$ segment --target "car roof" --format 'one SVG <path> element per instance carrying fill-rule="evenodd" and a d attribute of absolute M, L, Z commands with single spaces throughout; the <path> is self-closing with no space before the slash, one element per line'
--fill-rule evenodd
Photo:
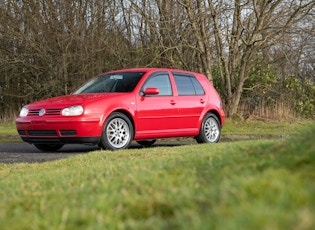
<path fill-rule="evenodd" d="M 106 72 L 107 73 L 111 73 L 128 72 L 148 72 L 161 71 L 165 71 L 178 72 L 192 74 L 203 75 L 203 74 L 195 72 L 185 70 L 169 68 L 161 68 L 143 67 L 138 67 L 140 68 L 136 68 L 122 69 L 114 70 Z"/>

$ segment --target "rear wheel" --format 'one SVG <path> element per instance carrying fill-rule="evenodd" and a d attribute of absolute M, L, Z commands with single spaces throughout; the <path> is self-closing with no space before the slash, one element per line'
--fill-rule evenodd
<path fill-rule="evenodd" d="M 99 145 L 101 148 L 111 150 L 116 150 L 128 148 L 133 138 L 133 126 L 130 120 L 127 116 L 123 114 L 118 112 L 115 112 L 110 115 L 105 123 L 103 130 L 102 136 Z"/>
<path fill-rule="evenodd" d="M 156 141 L 157 140 L 153 139 L 151 140 L 145 140 L 137 141 L 137 143 L 145 147 L 149 147 L 153 145 Z"/>
<path fill-rule="evenodd" d="M 219 141 L 220 140 L 221 130 L 221 126 L 219 120 L 216 115 L 215 115 L 212 113 L 208 113 L 204 118 L 200 129 L 199 134 L 196 138 L 197 142 L 200 143 L 215 143 Z"/>
<path fill-rule="evenodd" d="M 63 147 L 63 144 L 34 144 L 34 146 L 38 149 L 42 151 L 56 151 Z"/>

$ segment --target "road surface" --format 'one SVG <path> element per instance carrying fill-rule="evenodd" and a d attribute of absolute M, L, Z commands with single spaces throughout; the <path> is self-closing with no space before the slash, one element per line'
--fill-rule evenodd
<path fill-rule="evenodd" d="M 64 145 L 59 151 L 55 152 L 43 152 L 39 150 L 32 145 L 27 143 L 21 142 L 0 142 L 0 163 L 37 163 L 56 160 L 65 158 L 73 156 L 80 154 L 86 154 L 91 151 L 99 150 L 99 147 L 96 145 L 91 146 L 76 144 L 72 144 Z M 153 145 L 156 146 L 172 146 L 190 144 L 192 143 L 187 142 L 183 142 L 161 143 L 159 142 Z M 132 143 L 131 148 L 143 148 L 136 143 Z"/>
<path fill-rule="evenodd" d="M 17 163 L 21 162 L 28 163 L 43 162 L 61 159 L 80 154 L 85 154 L 91 151 L 97 150 L 99 146 L 71 145 L 66 145 L 57 152 L 43 152 L 37 149 L 32 145 L 27 143 L 19 142 L 0 142 L 0 163 Z"/>
<path fill-rule="evenodd" d="M 43 152 L 36 149 L 33 145 L 23 142 L 15 142 L 0 142 L 0 163 L 20 163 L 18 162 L 30 163 L 43 162 L 56 160 L 61 159 L 80 154 L 86 154 L 91 151 L 99 150 L 99 147 L 97 145 L 91 146 L 82 145 L 78 144 L 65 145 L 57 152 Z M 288 135 L 225 135 L 221 137 L 221 141 L 251 140 L 260 139 L 277 139 L 286 137 Z M 175 141 L 167 142 L 167 139 L 162 139 L 157 141 L 153 146 L 174 146 L 192 144 L 196 144 L 196 141 L 192 138 L 184 138 L 179 141 Z M 142 147 L 135 142 L 132 142 L 130 148 L 140 148 Z"/>

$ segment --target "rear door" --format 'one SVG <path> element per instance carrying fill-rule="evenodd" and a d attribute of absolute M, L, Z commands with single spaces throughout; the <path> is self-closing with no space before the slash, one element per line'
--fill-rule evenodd
<path fill-rule="evenodd" d="M 181 124 L 181 129 L 183 133 L 190 133 L 194 135 L 198 134 L 199 128 L 198 123 L 207 103 L 207 97 L 203 88 L 194 75 L 176 72 L 172 72 L 176 84 L 177 92 L 176 100 L 177 104 L 177 107 L 179 111 L 179 116 L 178 120 Z"/>

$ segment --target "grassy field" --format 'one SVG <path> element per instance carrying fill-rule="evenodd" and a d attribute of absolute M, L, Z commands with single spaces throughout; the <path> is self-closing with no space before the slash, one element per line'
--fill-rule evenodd
<path fill-rule="evenodd" d="M 222 134 L 250 134 L 265 135 L 263 134 L 272 135 L 288 135 L 296 133 L 297 131 L 306 126 L 314 124 L 315 122 L 314 120 L 299 119 L 290 121 L 289 120 L 277 121 L 273 121 L 271 120 L 267 121 L 255 120 L 255 119 L 243 121 L 238 121 L 227 119 L 226 123 L 222 130 Z"/>
<path fill-rule="evenodd" d="M 58 161 L 38 164 L 0 164 L 0 217 L 1 229 L 206 229 L 315 229 L 315 124 L 286 139 L 246 141 L 173 147 L 159 147 L 144 149 L 133 149 L 114 152 L 104 151 L 94 152 Z"/>
<path fill-rule="evenodd" d="M 0 136 L 11 135 L 18 135 L 15 125 L 16 124 L 12 121 L 10 122 L 0 122 Z"/>

